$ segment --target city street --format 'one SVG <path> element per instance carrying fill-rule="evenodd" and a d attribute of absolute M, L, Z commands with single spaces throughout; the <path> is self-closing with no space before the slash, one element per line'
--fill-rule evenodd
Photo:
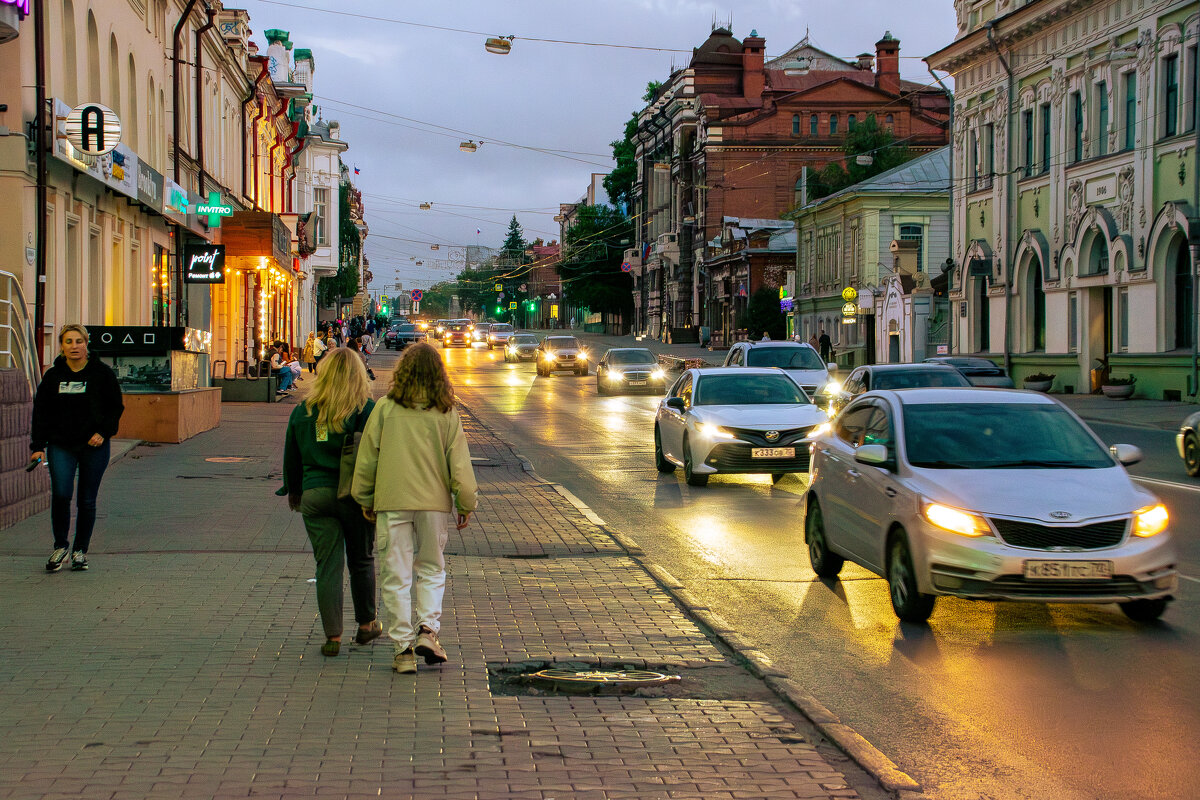
<path fill-rule="evenodd" d="M 560 481 L 614 528 L 632 536 L 691 592 L 917 780 L 930 797 L 1118 799 L 1187 797 L 1200 778 L 1192 744 L 1200 735 L 1200 717 L 1193 701 L 1200 689 L 1200 627 L 1196 597 L 1200 549 L 1189 521 L 1200 517 L 1200 485 L 1184 478 L 1170 432 L 1099 423 L 1095 430 L 1108 441 L 1137 444 L 1148 458 L 1132 472 L 1146 476 L 1171 511 L 1184 580 L 1161 626 L 1140 627 L 1129 622 L 1114 606 L 1008 604 L 941 599 L 927 629 L 898 623 L 889 604 L 885 582 L 850 564 L 837 584 L 815 579 L 803 544 L 800 513 L 804 479 L 790 475 L 773 488 L 768 476 L 720 476 L 701 489 L 687 487 L 678 475 L 659 475 L 653 465 L 652 420 L 658 397 L 648 396 L 597 397 L 594 376 L 535 377 L 532 364 L 505 364 L 499 352 L 476 349 L 444 352 L 464 400 L 551 480 Z M 594 358 L 604 349 L 596 340 Z"/>

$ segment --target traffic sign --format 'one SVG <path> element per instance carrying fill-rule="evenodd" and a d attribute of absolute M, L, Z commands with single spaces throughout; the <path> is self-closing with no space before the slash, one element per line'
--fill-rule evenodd
<path fill-rule="evenodd" d="M 494 291 L 499 292 L 503 291 L 503 285 L 500 283 L 496 283 L 494 287 Z"/>
<path fill-rule="evenodd" d="M 516 309 L 518 304 L 514 301 L 509 302 L 509 310 L 514 310 Z"/>
<path fill-rule="evenodd" d="M 423 291 L 420 289 L 413 289 L 410 293 L 410 298 L 412 302 L 416 303 L 421 301 L 423 297 Z"/>
<path fill-rule="evenodd" d="M 628 261 L 623 261 L 621 265 L 621 270 L 624 272 L 630 272 L 634 266 Z"/>
<path fill-rule="evenodd" d="M 75 149 L 88 155 L 97 156 L 103 155 L 111 151 L 120 143 L 122 130 L 120 121 L 116 113 L 107 107 L 97 103 L 87 103 L 74 108 L 67 117 L 66 126 L 67 139 Z"/>

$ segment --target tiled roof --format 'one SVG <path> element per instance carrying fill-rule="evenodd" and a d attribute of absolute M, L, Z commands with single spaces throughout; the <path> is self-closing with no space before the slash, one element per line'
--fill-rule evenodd
<path fill-rule="evenodd" d="M 820 199 L 809 206 L 824 204 L 852 194 L 909 193 L 925 193 L 941 191 L 948 191 L 950 178 L 950 146 L 944 146 L 932 152 L 915 158 L 899 166 Z"/>

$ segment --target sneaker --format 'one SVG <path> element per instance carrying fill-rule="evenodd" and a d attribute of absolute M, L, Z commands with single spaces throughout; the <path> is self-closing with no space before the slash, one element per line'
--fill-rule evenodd
<path fill-rule="evenodd" d="M 69 551 L 65 548 L 55 548 L 46 564 L 46 570 L 50 572 L 55 572 L 61 569 Z"/>
<path fill-rule="evenodd" d="M 85 571 L 90 567 L 85 553 L 78 551 L 74 551 L 71 556 L 71 569 L 74 571 Z"/>
<path fill-rule="evenodd" d="M 410 647 L 399 653 L 394 656 L 393 664 L 393 668 L 397 673 L 406 674 L 415 674 L 417 671 L 415 656 L 412 648 Z"/>
<path fill-rule="evenodd" d="M 430 628 L 422 626 L 416 640 L 414 649 L 416 654 L 423 656 L 426 664 L 445 663 L 448 659 L 446 653 L 439 643 L 436 634 Z"/>

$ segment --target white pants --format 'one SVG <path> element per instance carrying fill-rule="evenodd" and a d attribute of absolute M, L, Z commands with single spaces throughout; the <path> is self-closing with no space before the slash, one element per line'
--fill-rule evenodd
<path fill-rule="evenodd" d="M 381 555 L 380 586 L 383 604 L 389 614 L 388 632 L 397 653 L 411 646 L 421 625 L 435 632 L 439 631 L 446 577 L 443 551 L 448 537 L 449 514 L 439 511 L 394 511 L 379 513 L 376 522 L 376 551 Z"/>

